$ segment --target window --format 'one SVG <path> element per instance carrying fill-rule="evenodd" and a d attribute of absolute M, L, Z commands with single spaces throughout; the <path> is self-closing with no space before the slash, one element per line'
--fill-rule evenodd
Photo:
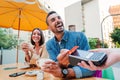
<path fill-rule="evenodd" d="M 75 25 L 70 25 L 68 26 L 69 30 L 70 31 L 77 31 L 75 29 Z"/>

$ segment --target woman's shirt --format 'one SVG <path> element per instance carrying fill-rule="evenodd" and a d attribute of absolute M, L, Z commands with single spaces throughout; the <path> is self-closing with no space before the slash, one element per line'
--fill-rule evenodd
<path fill-rule="evenodd" d="M 30 64 L 36 64 L 36 60 L 38 60 L 40 58 L 49 58 L 49 56 L 46 49 L 46 47 L 43 43 L 43 46 L 42 44 L 39 50 L 39 53 L 37 54 L 34 48 L 33 52 L 29 52 L 30 58 Z"/>

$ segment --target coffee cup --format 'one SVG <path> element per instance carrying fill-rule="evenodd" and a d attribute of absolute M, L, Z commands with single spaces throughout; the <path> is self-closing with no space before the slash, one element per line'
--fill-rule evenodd
<path fill-rule="evenodd" d="M 53 61 L 51 59 L 45 58 L 41 58 L 36 61 L 36 65 L 41 68 L 43 64 L 47 61 Z"/>

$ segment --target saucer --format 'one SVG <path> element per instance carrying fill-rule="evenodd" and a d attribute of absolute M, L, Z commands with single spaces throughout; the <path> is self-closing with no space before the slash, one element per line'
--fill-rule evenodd
<path fill-rule="evenodd" d="M 36 76 L 37 74 L 37 72 L 38 74 L 40 70 L 31 70 L 33 71 L 28 71 L 24 74 L 27 76 Z"/>

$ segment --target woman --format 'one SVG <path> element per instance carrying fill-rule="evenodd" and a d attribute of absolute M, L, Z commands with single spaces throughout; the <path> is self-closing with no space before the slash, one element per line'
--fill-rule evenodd
<path fill-rule="evenodd" d="M 39 28 L 35 28 L 32 32 L 31 37 L 31 44 L 34 46 L 29 46 L 31 45 L 25 42 L 21 44 L 22 49 L 25 53 L 25 61 L 31 64 L 36 64 L 36 60 L 40 58 L 48 58 L 48 54 L 46 50 L 46 48 L 44 44 L 45 41 L 43 33 Z"/>

